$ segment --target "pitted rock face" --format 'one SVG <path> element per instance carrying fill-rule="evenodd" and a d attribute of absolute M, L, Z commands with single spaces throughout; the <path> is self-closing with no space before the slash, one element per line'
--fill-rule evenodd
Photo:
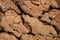
<path fill-rule="evenodd" d="M 0 40 L 60 40 L 60 11 L 59 4 L 58 4 L 60 2 L 60 0 L 57 4 L 57 2 L 56 0 L 0 0 Z"/>
<path fill-rule="evenodd" d="M 52 1 L 48 0 L 20 0 L 22 10 L 23 10 L 27 13 L 35 17 L 41 16 L 43 11 L 47 11 L 48 10 L 50 6 L 58 7 L 56 2 L 53 0 Z M 54 1 L 54 4 L 51 2 Z"/>

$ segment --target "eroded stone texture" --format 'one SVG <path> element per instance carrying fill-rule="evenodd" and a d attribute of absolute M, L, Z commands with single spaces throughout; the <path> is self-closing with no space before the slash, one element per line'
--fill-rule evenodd
<path fill-rule="evenodd" d="M 20 6 L 23 10 L 25 12 L 35 17 L 37 17 L 42 15 L 43 11 L 47 11 L 49 9 L 50 5 L 55 6 L 53 7 L 58 7 L 56 1 L 54 0 L 30 0 L 32 1 L 28 0 L 20 0 L 19 4 Z M 54 2 L 53 3 L 53 1 L 54 1 Z M 55 3 L 55 4 L 54 5 L 54 3 Z"/>
<path fill-rule="evenodd" d="M 6 31 L 13 32 L 15 35 L 19 37 L 21 34 L 22 33 L 28 33 L 29 32 L 24 26 L 22 23 L 20 16 L 17 15 L 14 11 L 10 10 L 8 11 L 7 11 L 5 15 L 2 19 L 1 23 L 1 27 L 2 25 Z M 12 13 L 11 14 L 11 12 L 12 12 Z M 9 15 L 9 13 L 10 13 L 10 14 Z M 9 29 L 8 30 L 8 28 L 9 28 Z M 17 34 L 18 34 L 19 35 L 17 35 Z"/>
<path fill-rule="evenodd" d="M 56 1 L 57 0 L 0 0 L 0 40 L 60 40 L 60 9 Z"/>
<path fill-rule="evenodd" d="M 29 35 L 25 34 L 24 36 L 23 34 L 21 40 L 34 40 L 32 35 Z"/>
<path fill-rule="evenodd" d="M 27 15 L 25 16 L 23 15 L 24 20 L 27 22 L 28 22 L 32 29 L 32 33 L 36 34 L 40 34 L 49 35 L 47 34 L 51 33 L 56 35 L 57 34 L 55 30 L 53 30 L 54 28 L 52 26 L 44 25 L 37 19 L 36 18 L 32 18 Z M 36 27 L 36 25 L 37 25 L 37 26 Z M 44 31 L 45 31 L 45 32 L 44 33 Z"/>
<path fill-rule="evenodd" d="M 55 37 L 51 35 L 33 35 L 35 36 L 25 34 L 23 35 L 22 36 L 21 40 L 59 40 L 60 38 L 56 38 L 58 37 L 55 35 L 56 37 Z M 53 39 L 53 37 L 54 37 L 54 38 Z"/>
<path fill-rule="evenodd" d="M 56 26 L 56 28 L 60 30 L 60 18 L 59 14 L 60 16 L 60 11 L 58 10 L 52 10 L 49 12 L 44 14 L 42 18 L 39 20 L 45 21 L 49 23 L 51 23 L 51 24 Z"/>
<path fill-rule="evenodd" d="M 18 40 L 12 35 L 10 35 L 6 33 L 0 33 L 0 40 Z"/>
<path fill-rule="evenodd" d="M 9 9 L 12 9 L 19 13 L 20 13 L 20 12 L 16 5 L 10 0 L 0 0 L 0 6 L 3 11 L 5 11 Z"/>

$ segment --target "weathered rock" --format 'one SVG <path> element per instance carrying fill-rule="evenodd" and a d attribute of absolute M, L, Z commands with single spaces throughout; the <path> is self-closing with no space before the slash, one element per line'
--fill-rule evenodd
<path fill-rule="evenodd" d="M 25 34 L 24 36 L 23 34 L 21 40 L 34 40 L 32 35 L 29 35 Z"/>
<path fill-rule="evenodd" d="M 29 15 L 24 16 L 26 15 L 23 15 L 24 20 L 27 22 L 28 22 L 32 29 L 32 33 L 36 34 L 40 34 L 47 35 L 50 33 L 54 34 L 55 36 L 57 34 L 55 30 L 52 26 L 44 25 L 43 24 L 43 23 L 38 20 L 38 19 L 27 16 Z M 45 32 L 44 33 L 44 31 L 45 31 Z"/>
<path fill-rule="evenodd" d="M 4 33 L 0 33 L 0 40 L 17 40 L 15 36 Z"/>
<path fill-rule="evenodd" d="M 20 12 L 16 5 L 10 0 L 0 0 L 0 5 L 2 10 L 5 11 L 9 9 L 12 9 L 19 13 L 20 13 Z"/>
<path fill-rule="evenodd" d="M 6 14 L 4 17 L 3 16 L 1 23 L 1 27 L 2 25 L 6 32 L 7 31 L 11 32 L 18 37 L 22 34 L 20 33 L 28 33 L 29 32 L 24 26 L 20 17 L 21 16 L 15 15 L 16 16 L 12 15 L 15 13 L 12 14 L 12 12 L 9 16 L 8 13 L 11 13 L 9 12 L 7 13 Z M 16 19 L 16 17 L 17 17 L 17 18 Z M 8 30 L 8 28 L 9 28 L 9 29 Z M 17 36 L 17 34 L 18 34 L 18 35 Z"/>
<path fill-rule="evenodd" d="M 56 0 L 0 0 L 0 40 L 60 40 L 60 14 L 59 1 L 57 4 Z"/>
<path fill-rule="evenodd" d="M 25 10 L 23 11 L 35 17 L 41 16 L 43 12 L 43 9 L 45 11 L 49 9 L 50 5 L 55 6 L 53 7 L 58 7 L 56 1 L 54 0 L 48 1 L 50 0 L 30 0 L 32 1 L 26 0 L 22 0 L 24 1 L 20 0 L 20 3 L 19 4 L 22 9 L 23 10 Z M 55 2 L 52 2 L 53 1 Z M 50 4 L 50 2 L 51 2 L 51 3 Z M 55 3 L 55 4 L 54 5 L 54 3 Z"/>
<path fill-rule="evenodd" d="M 60 18 L 59 14 L 60 16 L 60 11 L 58 10 L 54 10 L 56 9 L 52 10 L 49 12 L 44 14 L 40 20 L 45 21 L 48 23 L 52 24 L 50 25 L 55 25 L 58 30 L 60 30 Z"/>

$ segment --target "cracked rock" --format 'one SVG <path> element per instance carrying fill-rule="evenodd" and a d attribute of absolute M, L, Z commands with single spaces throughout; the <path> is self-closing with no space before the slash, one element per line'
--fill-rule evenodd
<path fill-rule="evenodd" d="M 60 7 L 59 4 L 60 6 L 60 1 L 58 0 L 0 0 L 0 40 L 60 40 Z"/>

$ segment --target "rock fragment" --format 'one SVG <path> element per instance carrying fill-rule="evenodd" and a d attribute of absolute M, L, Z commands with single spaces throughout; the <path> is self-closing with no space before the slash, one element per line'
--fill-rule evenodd
<path fill-rule="evenodd" d="M 25 15 L 23 15 L 24 20 L 29 23 L 30 26 L 31 26 L 32 29 L 32 33 L 34 33 L 34 34 L 43 34 L 43 35 L 48 35 L 51 32 L 52 34 L 56 35 L 57 33 L 56 33 L 55 29 L 52 26 L 48 26 L 48 25 L 43 25 L 43 23 L 40 22 L 38 19 L 35 18 L 32 18 L 27 15 L 25 16 Z M 38 25 L 36 26 L 36 25 Z M 45 30 L 43 31 L 43 30 Z M 34 21 L 33 21 L 34 20 Z M 45 31 L 45 32 L 44 32 Z M 54 32 L 54 33 L 53 33 Z"/>
<path fill-rule="evenodd" d="M 18 3 L 23 11 L 27 14 L 31 15 L 35 17 L 41 16 L 43 12 L 44 11 L 45 11 L 49 10 L 50 6 L 58 7 L 56 1 L 57 0 L 49 0 L 51 1 L 47 0 L 29 0 L 31 1 L 27 0 L 20 0 L 20 2 Z M 53 1 L 55 2 L 52 2 Z M 54 5 L 54 3 L 55 3 L 55 4 Z"/>
<path fill-rule="evenodd" d="M 2 10 L 5 11 L 9 9 L 12 9 L 19 13 L 20 13 L 20 12 L 16 5 L 10 0 L 2 0 L 4 1 L 0 0 L 0 5 Z"/>
<path fill-rule="evenodd" d="M 4 33 L 0 33 L 0 40 L 17 40 L 15 36 Z"/>
<path fill-rule="evenodd" d="M 28 33 L 29 32 L 24 26 L 22 23 L 20 16 L 16 15 L 15 12 L 14 12 L 9 15 L 6 15 L 11 12 L 10 11 L 13 11 L 11 10 L 8 12 L 6 12 L 6 14 L 2 19 L 1 23 L 1 27 L 2 25 L 5 30 L 6 31 L 11 32 L 18 37 L 22 34 L 20 33 Z M 15 15 L 14 16 L 14 14 L 15 14 Z M 16 19 L 16 17 L 17 17 L 17 18 Z M 9 28 L 9 29 L 8 30 L 8 28 Z M 18 35 L 17 36 L 17 34 L 18 34 Z"/>
<path fill-rule="evenodd" d="M 52 24 L 50 25 L 55 25 L 58 30 L 60 30 L 60 18 L 59 14 L 60 16 L 60 11 L 58 10 L 52 10 L 49 12 L 44 14 L 40 20 L 45 21 L 48 23 Z"/>

